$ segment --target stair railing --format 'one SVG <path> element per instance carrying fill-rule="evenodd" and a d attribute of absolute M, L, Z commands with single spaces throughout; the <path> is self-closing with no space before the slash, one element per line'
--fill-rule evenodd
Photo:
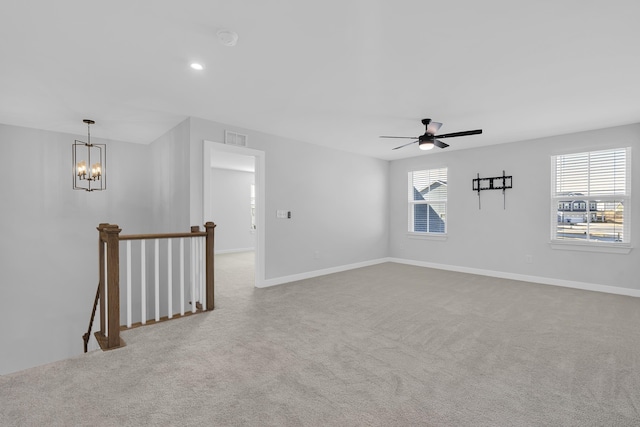
<path fill-rule="evenodd" d="M 88 353 L 88 344 L 90 339 L 91 331 L 92 329 L 96 311 L 100 296 L 100 285 L 98 285 L 94 302 L 87 332 L 83 335 L 84 349 L 84 353 Z"/>
<path fill-rule="evenodd" d="M 216 226 L 213 222 L 206 222 L 204 231 L 200 231 L 200 226 L 193 226 L 190 233 L 141 234 L 133 235 L 120 235 L 121 230 L 116 224 L 100 224 L 97 229 L 99 233 L 99 282 L 89 330 L 83 337 L 86 351 L 98 299 L 100 304 L 100 330 L 94 334 L 103 351 L 125 346 L 124 341 L 120 337 L 121 328 L 132 328 L 132 241 L 140 241 L 140 254 L 141 304 L 140 311 L 141 325 L 170 319 L 177 315 L 183 316 L 214 309 L 214 230 Z M 146 278 L 147 267 L 146 240 L 154 240 L 154 320 L 147 319 Z M 167 268 L 166 272 L 167 298 L 166 316 L 160 317 L 160 269 L 159 242 L 163 239 L 167 240 Z M 120 303 L 120 242 L 126 242 L 126 325 L 121 326 Z M 179 291 L 180 295 L 179 310 L 174 313 L 173 304 L 173 254 L 172 243 L 173 239 L 179 239 Z M 185 312 L 185 283 L 184 242 L 186 238 L 191 243 L 189 276 L 190 284 L 191 312 Z"/>

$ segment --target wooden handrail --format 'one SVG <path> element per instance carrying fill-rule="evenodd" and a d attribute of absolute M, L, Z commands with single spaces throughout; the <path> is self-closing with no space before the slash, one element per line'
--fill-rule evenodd
<path fill-rule="evenodd" d="M 124 235 L 119 236 L 119 240 L 134 240 L 157 239 L 180 238 L 204 237 L 208 234 L 206 232 L 202 232 L 198 232 L 184 233 L 174 233 L 152 234 L 146 234 Z"/>
<path fill-rule="evenodd" d="M 214 230 L 217 225 L 212 222 L 206 222 L 204 231 L 200 231 L 200 226 L 192 226 L 190 233 L 164 233 L 120 235 L 121 230 L 116 224 L 100 224 L 97 228 L 99 232 L 99 283 L 92 318 L 95 314 L 95 306 L 100 299 L 100 330 L 95 335 L 102 349 L 107 350 L 123 346 L 124 342 L 120 338 L 120 325 L 119 242 L 129 240 L 163 239 L 182 238 L 205 237 L 205 276 L 206 298 L 206 310 L 214 310 Z M 87 345 L 85 341 L 85 353 Z M 109 310 L 105 315 L 105 310 Z"/>
<path fill-rule="evenodd" d="M 84 349 L 84 353 L 88 353 L 88 344 L 95 316 L 96 311 L 100 296 L 100 284 L 98 284 L 95 297 L 89 324 L 87 333 L 83 334 Z"/>

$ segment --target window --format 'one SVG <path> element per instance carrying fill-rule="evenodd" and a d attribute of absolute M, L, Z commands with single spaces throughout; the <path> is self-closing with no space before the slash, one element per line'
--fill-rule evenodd
<path fill-rule="evenodd" d="M 434 169 L 417 171 L 408 172 L 408 209 L 409 213 L 408 230 L 413 233 L 435 233 L 442 234 L 446 233 L 447 191 L 447 168 Z"/>
<path fill-rule="evenodd" d="M 586 203 L 584 202 L 574 202 L 574 205 L 573 210 L 576 211 L 584 211 L 586 208 Z"/>
<path fill-rule="evenodd" d="M 596 246 L 628 246 L 630 242 L 629 224 L 631 200 L 630 185 L 630 148 L 614 149 L 552 156 L 552 205 L 559 208 L 552 212 L 552 241 L 559 243 L 571 243 Z"/>

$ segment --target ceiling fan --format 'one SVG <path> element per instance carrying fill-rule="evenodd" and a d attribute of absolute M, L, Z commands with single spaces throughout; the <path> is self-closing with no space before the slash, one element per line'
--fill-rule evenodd
<path fill-rule="evenodd" d="M 435 138 L 447 138 L 479 134 L 483 134 L 481 129 L 437 135 L 435 135 L 443 123 L 433 122 L 428 118 L 421 121 L 425 125 L 426 129 L 424 134 L 417 137 L 385 136 L 380 136 L 380 138 L 393 138 L 414 139 L 416 140 L 392 149 L 395 150 L 419 142 L 419 148 L 423 150 L 429 150 L 436 146 L 440 148 L 447 148 L 449 145 Z"/>

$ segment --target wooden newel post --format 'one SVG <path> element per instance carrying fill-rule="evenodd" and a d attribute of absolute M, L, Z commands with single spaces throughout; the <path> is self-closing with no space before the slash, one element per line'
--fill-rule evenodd
<path fill-rule="evenodd" d="M 106 329 L 105 298 L 105 256 L 104 245 L 105 237 L 103 231 L 110 224 L 104 223 L 100 223 L 97 229 L 99 232 L 99 288 L 100 310 L 100 327 L 99 334 L 106 337 Z"/>
<path fill-rule="evenodd" d="M 197 283 L 198 277 L 197 272 L 197 266 L 198 264 L 197 257 L 200 257 L 200 254 L 196 254 L 197 249 L 197 245 L 192 240 L 192 273 L 196 274 L 192 279 L 192 283 L 196 283 L 195 288 L 201 285 Z M 192 312 L 194 313 L 198 310 L 202 310 L 202 301 L 196 301 L 194 296 L 194 300 L 192 303 Z M 200 226 L 191 226 L 190 229 L 191 233 L 200 233 Z M 192 295 L 196 295 L 196 290 L 192 287 Z"/>
<path fill-rule="evenodd" d="M 204 224 L 206 231 L 206 257 L 205 255 L 206 263 L 206 293 L 207 297 L 206 306 L 208 310 L 214 310 L 214 230 L 217 225 L 212 222 L 208 222 Z"/>
<path fill-rule="evenodd" d="M 116 224 L 106 226 L 103 230 L 105 240 L 107 245 L 106 247 L 107 265 L 106 269 L 107 277 L 107 300 L 108 304 L 107 335 L 107 348 L 113 348 L 121 346 L 120 337 L 120 311 L 119 307 L 120 301 L 119 289 L 120 291 L 119 280 L 119 233 L 122 231 Z"/>

